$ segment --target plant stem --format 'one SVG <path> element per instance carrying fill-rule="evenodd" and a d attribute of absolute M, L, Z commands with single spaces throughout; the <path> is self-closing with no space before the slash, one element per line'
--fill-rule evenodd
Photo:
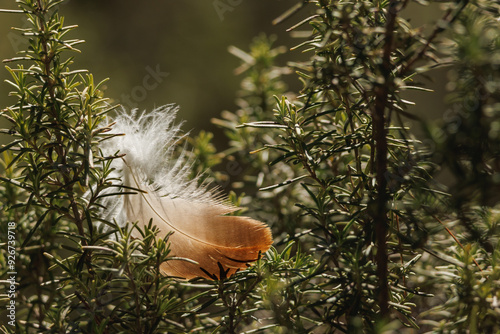
<path fill-rule="evenodd" d="M 376 186 L 377 194 L 374 218 L 377 252 L 375 260 L 377 265 L 377 272 L 379 288 L 378 302 L 380 309 L 381 318 L 387 318 L 389 313 L 388 261 L 387 248 L 387 234 L 388 230 L 387 207 L 388 198 L 386 174 L 387 170 L 387 156 L 388 152 L 386 122 L 385 111 L 388 105 L 389 90 L 392 85 L 391 72 L 391 56 L 393 45 L 393 33 L 397 16 L 396 1 L 391 1 L 388 8 L 381 73 L 384 79 L 383 83 L 375 88 L 375 94 L 376 96 L 372 115 L 373 119 L 373 138 L 375 142 L 376 160 Z"/>
<path fill-rule="evenodd" d="M 47 45 L 51 39 L 45 34 L 47 33 L 45 17 L 46 11 L 41 0 L 37 0 L 37 9 L 40 28 L 40 36 L 43 53 L 41 60 L 43 64 L 43 68 L 45 79 L 49 94 L 50 102 L 49 108 L 50 116 L 55 124 L 59 127 L 59 116 L 55 105 L 60 102 L 57 101 L 55 88 L 56 82 L 52 77 L 53 69 L 52 62 L 54 58 L 54 51 L 49 49 Z M 68 195 L 69 205 L 69 212 L 73 214 L 72 219 L 75 223 L 79 233 L 82 237 L 81 242 L 83 247 L 88 245 L 83 224 L 84 220 L 84 214 L 79 210 L 77 200 L 74 195 L 73 190 L 73 185 L 77 179 L 77 174 L 71 178 L 67 170 L 63 169 L 61 175 L 64 181 L 64 188 Z M 63 168 L 67 165 L 67 152 L 64 146 L 64 137 L 61 133 L 58 127 L 54 132 L 58 145 L 55 146 L 59 162 Z M 85 251 L 83 255 L 87 266 L 90 273 L 93 274 L 91 262 L 91 252 Z"/>

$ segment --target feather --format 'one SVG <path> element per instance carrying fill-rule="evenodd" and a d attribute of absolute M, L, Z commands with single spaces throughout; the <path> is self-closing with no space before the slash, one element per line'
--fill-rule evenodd
<path fill-rule="evenodd" d="M 190 260 L 170 260 L 162 264 L 160 269 L 166 275 L 189 279 L 197 277 L 220 279 L 230 276 L 239 270 L 244 269 L 270 248 L 273 239 L 269 227 L 263 223 L 247 217 L 227 215 L 239 209 L 231 205 L 224 204 L 219 198 L 204 187 L 198 186 L 198 180 L 189 180 L 190 164 L 185 155 L 173 160 L 173 152 L 180 137 L 180 125 L 173 125 L 177 109 L 169 105 L 153 110 L 150 114 L 143 113 L 138 116 L 136 110 L 130 114 L 124 113 L 114 118 L 113 134 L 125 134 L 103 142 L 102 150 L 104 154 L 125 153 L 124 159 L 115 159 L 115 170 L 124 185 L 141 190 L 136 194 L 131 194 L 115 197 L 107 203 L 106 219 L 114 219 L 121 224 L 128 222 L 138 222 L 138 226 L 142 227 L 152 219 L 159 229 L 159 237 L 165 238 L 169 233 L 170 255 Z"/>

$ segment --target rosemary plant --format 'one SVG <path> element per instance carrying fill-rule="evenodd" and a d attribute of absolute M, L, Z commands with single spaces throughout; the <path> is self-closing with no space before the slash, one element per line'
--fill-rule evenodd
<path fill-rule="evenodd" d="M 212 143 L 213 134 L 205 132 L 186 140 L 192 149 L 181 153 L 194 159 L 192 176 L 231 191 L 230 200 L 236 205 L 243 205 L 251 216 L 268 223 L 273 231 L 275 245 L 254 264 L 230 277 L 178 281 L 160 274 L 160 264 L 171 259 L 168 238 L 159 238 L 154 219 L 142 229 L 132 222 L 124 227 L 103 218 L 105 199 L 134 192 L 114 178 L 111 163 L 122 155 L 105 156 L 98 147 L 112 137 L 108 114 L 116 109 L 103 95 L 103 82 L 96 83 L 89 71 L 74 69 L 71 54 L 82 41 L 65 37 L 74 27 L 65 25 L 56 0 L 18 0 L 20 10 L 6 11 L 0 15 L 25 15 L 31 27 L 18 30 L 29 42 L 29 48 L 6 62 L 14 104 L 1 110 L 1 116 L 11 124 L 1 132 L 10 137 L 10 143 L 1 147 L 0 192 L 0 312 L 2 333 L 318 333 L 453 332 L 494 333 L 500 331 L 500 287 L 499 198 L 500 180 L 499 26 L 500 4 L 485 0 L 434 1 L 441 3 L 442 17 L 432 29 L 423 29 L 404 19 L 410 0 L 350 1 L 302 0 L 274 21 L 303 39 L 289 52 L 273 37 L 259 36 L 251 43 L 249 52 L 231 46 L 228 50 L 242 61 L 236 73 L 244 76 L 237 101 L 238 111 L 225 111 L 213 122 L 222 128 L 230 146 L 220 153 Z M 444 65 L 449 68 L 450 108 L 438 123 L 425 122 L 418 107 L 405 99 L 407 90 L 425 90 L 425 75 Z M 304 85 L 300 92 L 287 91 L 286 80 L 296 75 Z M 282 53 L 303 60 L 302 50 L 309 59 L 281 64 Z M 426 137 L 417 139 L 409 127 L 423 125 Z M 438 173 L 444 169 L 448 175 L 444 185 Z M 10 318 L 10 308 L 14 299 L 15 316 Z"/>

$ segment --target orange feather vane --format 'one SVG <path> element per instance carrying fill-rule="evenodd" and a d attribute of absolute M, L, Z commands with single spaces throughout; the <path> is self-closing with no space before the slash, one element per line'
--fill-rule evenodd
<path fill-rule="evenodd" d="M 107 197 L 105 219 L 114 219 L 122 225 L 128 222 L 137 222 L 139 227 L 147 225 L 151 219 L 159 229 L 158 237 L 165 238 L 169 233 L 170 256 L 191 260 L 170 260 L 163 263 L 160 269 L 165 275 L 189 279 L 197 277 L 220 279 L 231 276 L 238 271 L 246 268 L 270 248 L 272 241 L 271 231 L 267 225 L 248 217 L 227 216 L 239 208 L 224 203 L 206 188 L 198 186 L 198 180 L 189 180 L 190 164 L 185 155 L 173 160 L 173 152 L 180 137 L 180 126 L 173 123 L 178 109 L 172 106 L 164 106 L 147 113 L 138 114 L 135 110 L 130 114 L 121 114 L 115 118 L 112 133 L 125 134 L 103 142 L 102 150 L 104 154 L 111 155 L 116 153 L 125 154 L 124 159 L 114 159 L 115 168 L 124 185 L 141 191 L 135 194 Z"/>

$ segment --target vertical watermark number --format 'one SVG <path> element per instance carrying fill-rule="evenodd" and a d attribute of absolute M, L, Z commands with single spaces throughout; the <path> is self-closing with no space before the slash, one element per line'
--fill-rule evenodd
<path fill-rule="evenodd" d="M 7 249 L 8 257 L 7 261 L 8 271 L 7 273 L 8 277 L 6 281 L 8 282 L 7 287 L 7 294 L 8 300 L 7 307 L 7 311 L 8 324 L 11 326 L 15 326 L 16 314 L 16 278 L 17 274 L 16 269 L 16 249 L 15 245 L 16 239 L 16 226 L 15 222 L 8 222 Z"/>

